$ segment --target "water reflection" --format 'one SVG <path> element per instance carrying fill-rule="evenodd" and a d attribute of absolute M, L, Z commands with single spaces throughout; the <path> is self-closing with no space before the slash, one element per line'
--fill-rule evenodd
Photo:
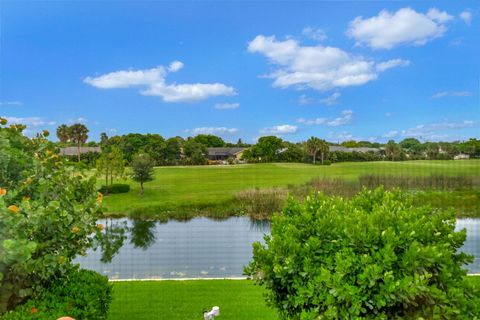
<path fill-rule="evenodd" d="M 134 246 L 136 248 L 140 248 L 144 250 L 148 249 L 155 241 L 156 237 L 155 234 L 155 227 L 156 221 L 137 220 L 133 220 L 133 225 L 131 229 L 131 236 L 130 241 Z"/>
<path fill-rule="evenodd" d="M 82 267 L 95 270 L 113 278 L 127 279 L 134 278 L 173 278 L 196 277 L 240 277 L 243 273 L 243 267 L 252 259 L 252 243 L 256 241 L 263 241 L 264 234 L 270 233 L 270 223 L 266 221 L 251 220 L 246 217 L 232 217 L 227 219 L 217 220 L 205 218 L 194 218 L 184 222 L 171 220 L 167 222 L 121 219 L 107 219 L 98 222 L 105 225 L 103 232 L 95 238 L 94 247 L 87 252 L 87 256 L 77 258 L 76 262 L 80 263 Z M 467 228 L 467 241 L 461 250 L 475 256 L 475 261 L 467 267 L 470 273 L 480 273 L 480 219 L 458 219 L 457 229 Z"/>
<path fill-rule="evenodd" d="M 104 223 L 104 229 L 102 233 L 96 234 L 92 247 L 94 251 L 99 250 L 101 251 L 101 256 L 100 261 L 104 263 L 109 263 L 118 252 L 123 245 L 125 240 L 127 237 L 128 226 L 126 221 L 118 221 L 110 219 L 106 219 Z"/>

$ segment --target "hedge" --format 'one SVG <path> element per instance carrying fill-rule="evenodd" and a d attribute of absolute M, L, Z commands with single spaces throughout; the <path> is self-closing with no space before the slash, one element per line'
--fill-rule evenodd
<path fill-rule="evenodd" d="M 26 303 L 7 313 L 1 316 L 1 320 L 26 320 L 55 319 L 65 316 L 73 317 L 78 320 L 100 320 L 107 319 L 108 310 L 111 299 L 112 287 L 107 278 L 93 271 L 73 269 L 63 277 L 56 280 L 45 290 L 37 297 L 30 299 Z"/>

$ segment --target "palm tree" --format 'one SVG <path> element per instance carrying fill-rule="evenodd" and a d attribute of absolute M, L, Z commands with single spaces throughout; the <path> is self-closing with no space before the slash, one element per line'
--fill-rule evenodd
<path fill-rule="evenodd" d="M 67 125 L 63 124 L 56 129 L 56 134 L 61 143 L 65 143 L 69 141 L 70 139 L 70 129 Z"/>
<path fill-rule="evenodd" d="M 313 164 L 317 163 L 316 162 L 316 156 L 319 151 L 321 154 L 321 164 L 323 165 L 325 157 L 328 152 L 329 148 L 328 145 L 325 140 L 320 139 L 312 136 L 311 138 L 307 140 L 306 144 L 307 152 L 311 155 L 313 156 Z"/>
<path fill-rule="evenodd" d="M 89 130 L 88 129 L 85 125 L 79 123 L 72 125 L 70 128 L 70 140 L 75 143 L 77 144 L 77 150 L 78 162 L 80 162 L 80 148 L 83 143 L 85 143 L 88 138 L 88 134 Z"/>

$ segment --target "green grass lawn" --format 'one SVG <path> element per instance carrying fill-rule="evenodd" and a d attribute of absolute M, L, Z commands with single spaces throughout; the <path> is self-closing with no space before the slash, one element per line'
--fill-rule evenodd
<path fill-rule="evenodd" d="M 110 307 L 109 320 L 138 320 L 165 319 L 188 320 L 203 319 L 203 310 L 219 305 L 221 315 L 215 319 L 255 320 L 254 319 L 262 320 L 277 319 L 275 311 L 267 307 L 262 296 L 263 289 L 246 280 L 194 280 L 190 281 L 160 281 L 138 282 L 114 282 L 114 298 Z"/>
<path fill-rule="evenodd" d="M 175 281 L 115 282 L 113 300 L 110 306 L 109 320 L 126 320 L 169 319 L 188 320 L 203 319 L 202 313 L 204 309 L 210 308 L 216 305 L 220 307 L 221 315 L 215 319 L 256 320 L 262 320 L 277 319 L 275 311 L 266 306 L 263 296 L 263 288 L 253 285 L 251 281 L 245 280 L 194 280 L 192 281 Z M 480 276 L 467 278 L 480 288 Z"/>
<path fill-rule="evenodd" d="M 255 164 L 222 166 L 159 167 L 155 169 L 155 180 L 145 184 L 146 188 L 144 197 L 139 197 L 139 184 L 128 180 L 132 188 L 128 194 L 111 195 L 105 198 L 106 211 L 112 213 L 121 213 L 125 214 L 139 208 L 154 208 L 154 210 L 173 210 L 184 207 L 197 208 L 216 206 L 232 200 L 236 192 L 255 187 L 263 188 L 277 186 L 282 187 L 291 184 L 301 184 L 307 182 L 316 177 L 325 177 L 355 179 L 364 174 L 397 175 L 430 175 L 434 174 L 480 176 L 480 160 L 454 161 L 425 161 L 338 163 L 329 166 L 316 166 L 308 164 L 287 163 L 269 164 Z"/>

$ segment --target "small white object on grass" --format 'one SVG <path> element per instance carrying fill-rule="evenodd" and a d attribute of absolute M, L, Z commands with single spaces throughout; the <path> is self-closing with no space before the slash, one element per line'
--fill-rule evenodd
<path fill-rule="evenodd" d="M 220 310 L 218 306 L 214 306 L 211 311 L 208 311 L 204 313 L 204 320 L 210 320 L 219 315 L 220 315 Z"/>

